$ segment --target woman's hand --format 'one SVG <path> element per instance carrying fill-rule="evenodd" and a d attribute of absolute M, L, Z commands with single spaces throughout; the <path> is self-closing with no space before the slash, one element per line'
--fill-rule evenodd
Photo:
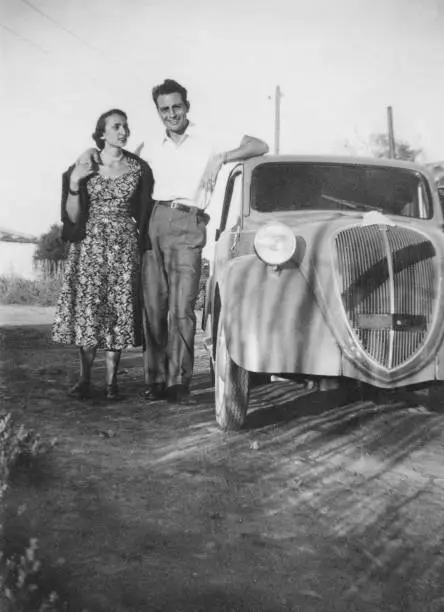
<path fill-rule="evenodd" d="M 88 149 L 76 160 L 75 167 L 71 174 L 70 180 L 71 188 L 77 188 L 80 180 L 96 172 L 98 166 L 100 162 L 99 152 L 95 149 Z"/>
<path fill-rule="evenodd" d="M 142 150 L 144 147 L 144 142 L 143 142 L 139 144 L 134 151 L 134 154 L 138 156 L 140 156 L 140 154 Z"/>

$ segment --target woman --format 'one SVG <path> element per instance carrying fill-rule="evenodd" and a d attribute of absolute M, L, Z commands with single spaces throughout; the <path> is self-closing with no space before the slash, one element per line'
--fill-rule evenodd
<path fill-rule="evenodd" d="M 125 112 L 114 108 L 99 117 L 93 137 L 100 152 L 100 164 L 80 160 L 63 175 L 62 210 L 63 238 L 71 242 L 62 289 L 58 301 L 53 329 L 53 341 L 80 346 L 80 378 L 68 393 L 71 397 L 84 398 L 90 394 L 91 371 L 97 348 L 106 350 L 106 397 L 110 400 L 118 398 L 117 373 L 122 349 L 141 344 L 141 318 L 139 308 L 139 274 L 140 248 L 147 233 L 147 225 L 152 206 L 153 175 L 149 166 L 137 156 L 123 149 L 130 133 Z"/>

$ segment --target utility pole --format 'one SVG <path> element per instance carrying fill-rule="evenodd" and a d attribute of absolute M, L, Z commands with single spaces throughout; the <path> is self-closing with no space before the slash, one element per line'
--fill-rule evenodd
<path fill-rule="evenodd" d="M 392 107 L 388 105 L 387 110 L 388 136 L 389 154 L 389 158 L 393 159 L 396 158 L 396 151 L 394 131 L 393 122 L 393 114 Z"/>
<path fill-rule="evenodd" d="M 279 154 L 280 148 L 280 104 L 282 95 L 281 90 L 278 84 L 275 91 L 275 154 Z"/>

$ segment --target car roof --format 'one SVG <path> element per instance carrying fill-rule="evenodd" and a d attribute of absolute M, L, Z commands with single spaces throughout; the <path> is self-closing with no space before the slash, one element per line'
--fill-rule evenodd
<path fill-rule="evenodd" d="M 268 155 L 248 159 L 243 162 L 245 168 L 253 169 L 254 167 L 262 164 L 275 163 L 289 163 L 293 162 L 298 163 L 322 163 L 360 165 L 367 165 L 408 169 L 422 172 L 426 175 L 431 176 L 430 170 L 424 166 L 414 162 L 383 158 L 374 158 L 368 157 L 324 155 Z"/>

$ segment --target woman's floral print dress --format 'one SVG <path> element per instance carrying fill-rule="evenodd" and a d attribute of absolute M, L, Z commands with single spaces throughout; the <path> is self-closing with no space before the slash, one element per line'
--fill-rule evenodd
<path fill-rule="evenodd" d="M 71 244 L 65 270 L 64 280 L 57 306 L 53 330 L 53 341 L 85 347 L 112 350 L 121 350 L 135 344 L 135 336 L 139 258 L 136 221 L 132 218 L 129 201 L 137 186 L 142 171 L 136 160 L 126 158 L 131 170 L 117 178 L 95 175 L 89 180 L 87 186 L 90 203 L 85 237 L 81 242 Z"/>

